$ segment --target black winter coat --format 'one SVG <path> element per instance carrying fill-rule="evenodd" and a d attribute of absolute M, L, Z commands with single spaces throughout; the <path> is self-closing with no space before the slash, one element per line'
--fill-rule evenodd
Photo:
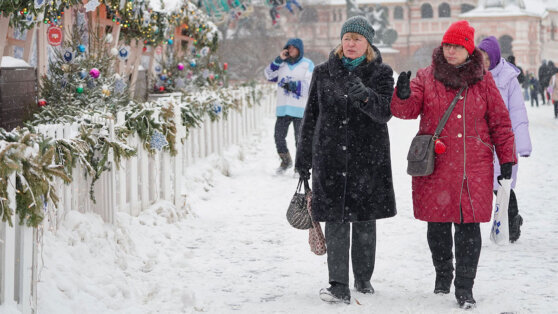
<path fill-rule="evenodd" d="M 395 199 L 393 187 L 390 156 L 390 144 L 387 123 L 391 119 L 390 104 L 394 88 L 393 72 L 389 65 L 383 64 L 379 50 L 374 46 L 377 57 L 369 63 L 365 61 L 351 72 L 344 67 L 341 60 L 332 52 L 327 61 L 317 66 L 314 70 L 310 88 L 309 97 L 302 123 L 295 164 L 296 169 L 303 170 L 312 169 L 312 213 L 314 221 L 339 222 L 365 221 L 390 217 L 396 214 Z M 348 93 L 347 81 L 354 75 L 358 76 L 367 88 L 369 95 L 367 103 L 351 103 Z"/>

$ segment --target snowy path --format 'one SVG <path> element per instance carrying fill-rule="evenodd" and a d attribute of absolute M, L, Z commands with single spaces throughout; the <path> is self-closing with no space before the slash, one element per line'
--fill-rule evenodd
<path fill-rule="evenodd" d="M 71 213 L 57 234 L 45 233 L 44 261 L 39 289 L 39 308 L 42 313 L 232 313 L 459 313 L 453 294 L 442 296 L 433 295 L 434 273 L 426 240 L 426 223 L 413 219 L 410 196 L 410 179 L 405 173 L 405 158 L 408 145 L 417 128 L 417 122 L 394 119 L 389 123 L 391 137 L 393 169 L 398 211 L 397 217 L 378 221 L 378 241 L 376 264 L 372 283 L 377 292 L 369 297 L 353 291 L 351 305 L 328 305 L 318 299 L 318 290 L 327 285 L 326 256 L 314 256 L 309 250 L 306 231 L 292 229 L 285 220 L 285 211 L 298 181 L 290 175 L 276 176 L 272 172 L 278 163 L 273 142 L 273 118 L 268 118 L 261 134 L 254 134 L 247 145 L 229 150 L 224 159 L 212 158 L 188 170 L 188 204 L 194 214 L 183 217 L 184 211 L 175 212 L 167 203 L 157 204 L 137 218 L 120 215 L 116 227 L 105 225 L 96 216 Z M 552 119 L 551 106 L 529 109 L 534 153 L 529 159 L 522 159 L 517 190 L 520 212 L 525 220 L 520 240 L 514 245 L 497 247 L 488 240 L 489 224 L 483 224 L 483 247 L 474 293 L 479 306 L 471 313 L 558 313 L 558 233 L 557 192 L 558 123 Z M 292 146 L 292 133 L 288 139 Z"/>

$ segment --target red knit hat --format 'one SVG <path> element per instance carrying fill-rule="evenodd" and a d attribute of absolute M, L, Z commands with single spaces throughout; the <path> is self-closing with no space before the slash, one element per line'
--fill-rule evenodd
<path fill-rule="evenodd" d="M 474 28 L 470 26 L 468 22 L 464 20 L 460 21 L 452 23 L 445 33 L 443 37 L 442 44 L 446 43 L 451 44 L 460 45 L 466 48 L 469 54 L 473 53 L 475 47 L 474 42 Z"/>

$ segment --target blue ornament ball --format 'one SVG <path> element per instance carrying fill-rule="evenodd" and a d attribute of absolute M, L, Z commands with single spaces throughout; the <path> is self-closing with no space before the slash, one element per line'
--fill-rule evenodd
<path fill-rule="evenodd" d="M 197 61 L 193 60 L 190 62 L 190 66 L 192 67 L 196 67 L 196 62 Z"/>
<path fill-rule="evenodd" d="M 72 61 L 73 57 L 73 53 L 70 51 L 66 51 L 63 56 L 65 61 L 68 62 Z"/>
<path fill-rule="evenodd" d="M 157 74 L 158 73 L 162 71 L 162 70 L 161 66 L 157 65 L 158 66 L 154 66 L 156 67 L 154 68 Z"/>
<path fill-rule="evenodd" d="M 78 47 L 79 52 L 83 53 L 84 51 L 85 53 L 86 49 L 85 45 L 80 44 Z"/>
<path fill-rule="evenodd" d="M 173 40 L 171 39 L 169 39 L 168 42 L 169 45 L 173 45 Z"/>
<path fill-rule="evenodd" d="M 160 79 L 164 81 L 168 79 L 168 77 L 166 75 L 162 74 L 160 75 Z"/>
<path fill-rule="evenodd" d="M 87 76 L 87 72 L 85 70 L 81 70 L 79 73 L 79 75 L 81 79 L 85 79 Z"/>

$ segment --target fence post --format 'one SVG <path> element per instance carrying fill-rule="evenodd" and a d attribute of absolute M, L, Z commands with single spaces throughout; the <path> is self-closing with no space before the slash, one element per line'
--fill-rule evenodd
<path fill-rule="evenodd" d="M 2 260 L 0 264 L 1 271 L 0 286 L 0 304 L 7 306 L 11 306 L 15 305 L 15 298 L 14 300 L 15 293 L 14 289 L 15 279 L 15 249 L 16 233 L 15 228 L 10 226 L 7 222 L 0 222 L 3 224 L 2 233 L 0 237 L 4 242 L 0 244 L 3 248 L 1 256 Z M 15 217 L 16 199 L 15 194 L 16 194 L 15 187 L 15 174 L 12 174 L 8 179 L 8 200 L 10 209 L 14 214 L 12 217 L 13 224 L 17 223 L 17 219 Z"/>
<path fill-rule="evenodd" d="M 174 176 L 174 180 L 173 184 L 174 188 L 174 197 L 173 202 L 176 208 L 178 209 L 182 206 L 181 201 L 182 188 L 183 168 L 183 162 L 187 157 L 184 153 L 184 148 L 188 145 L 185 145 L 187 142 L 185 138 L 186 134 L 186 129 L 182 122 L 181 111 L 179 106 L 175 106 L 174 111 L 177 134 L 176 135 L 176 145 L 177 153 L 174 157 L 174 170 L 173 168 Z M 183 144 L 183 140 L 185 141 Z"/>

